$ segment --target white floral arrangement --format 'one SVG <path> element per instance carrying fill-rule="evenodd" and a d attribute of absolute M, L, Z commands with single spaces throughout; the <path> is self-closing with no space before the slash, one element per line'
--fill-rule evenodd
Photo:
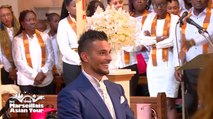
<path fill-rule="evenodd" d="M 121 47 L 129 45 L 134 45 L 135 41 L 135 34 L 137 31 L 137 22 L 135 18 L 130 16 L 129 13 L 122 9 L 120 9 L 116 10 L 112 5 L 112 7 L 108 6 L 104 12 L 99 6 L 96 11 L 92 17 L 87 17 L 87 23 L 86 28 L 87 30 L 90 29 L 94 30 L 103 31 L 107 34 L 109 41 L 112 47 L 116 49 L 114 50 L 119 50 Z"/>

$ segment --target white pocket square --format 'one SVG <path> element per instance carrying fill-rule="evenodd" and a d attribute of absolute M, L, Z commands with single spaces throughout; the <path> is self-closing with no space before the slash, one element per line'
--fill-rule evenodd
<path fill-rule="evenodd" d="M 124 96 L 121 96 L 120 99 L 120 104 L 122 104 L 125 100 Z"/>

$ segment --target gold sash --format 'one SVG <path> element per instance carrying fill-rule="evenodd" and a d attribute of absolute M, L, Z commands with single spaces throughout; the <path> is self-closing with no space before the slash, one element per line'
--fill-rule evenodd
<path fill-rule="evenodd" d="M 165 19 L 165 21 L 163 31 L 163 36 L 169 36 L 170 26 L 171 20 L 171 16 L 168 12 Z M 157 66 L 157 61 L 156 57 L 157 59 L 157 54 L 156 47 L 153 47 L 152 50 L 151 54 L 152 60 L 152 62 L 153 66 Z M 153 20 L 152 22 L 151 29 L 151 36 L 156 36 L 156 31 L 157 19 L 157 15 L 156 15 Z M 162 60 L 164 61 L 168 61 L 168 48 L 163 48 L 162 51 Z"/>
<path fill-rule="evenodd" d="M 213 4 L 212 0 L 209 0 L 209 4 L 208 8 L 211 9 L 213 8 Z"/>
<path fill-rule="evenodd" d="M 29 45 L 29 41 L 27 37 L 25 30 L 23 33 L 23 42 L 25 50 L 26 59 L 29 66 L 32 67 L 32 63 L 30 53 Z M 44 42 L 41 36 L 39 31 L 37 30 L 35 31 L 40 47 L 41 47 L 42 59 L 41 64 L 42 62 L 42 66 L 44 66 L 46 61 L 46 51 Z"/>
<path fill-rule="evenodd" d="M 69 23 L 71 27 L 75 32 L 76 33 L 77 32 L 76 29 L 77 31 L 76 27 L 76 23 L 72 21 L 73 20 L 69 17 L 71 16 L 67 16 L 68 23 Z"/>
<path fill-rule="evenodd" d="M 204 29 L 207 29 L 209 25 L 211 16 L 211 9 L 208 9 L 207 7 L 206 16 L 204 19 L 203 26 Z M 181 45 L 181 50 L 185 52 L 188 50 L 186 49 L 183 48 L 185 47 L 182 47 L 184 45 L 185 41 L 185 32 L 187 24 L 186 22 L 182 27 L 182 40 Z M 208 53 L 208 43 L 207 43 L 203 45 L 203 52 L 204 54 Z M 187 18 L 190 17 L 191 13 L 191 11 L 190 11 L 188 16 L 187 17 Z"/>

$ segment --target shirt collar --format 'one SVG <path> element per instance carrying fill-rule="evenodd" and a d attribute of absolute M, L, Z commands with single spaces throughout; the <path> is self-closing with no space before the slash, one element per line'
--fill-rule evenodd
<path fill-rule="evenodd" d="M 76 23 L 75 17 L 74 19 L 70 14 L 69 17 L 70 17 L 72 21 Z"/>
<path fill-rule="evenodd" d="M 190 10 L 191 12 L 192 10 L 191 15 L 195 17 L 200 17 L 204 15 L 206 15 L 207 11 L 207 9 L 204 9 L 199 15 L 195 15 L 194 13 L 194 9 L 193 6 Z"/>
<path fill-rule="evenodd" d="M 100 86 L 99 82 L 100 82 L 98 79 L 91 75 L 87 73 L 82 69 L 82 73 L 87 77 L 85 78 L 89 78 L 88 79 L 92 84 L 93 86 L 98 87 Z M 108 78 L 104 75 L 101 80 L 101 81 L 108 80 Z"/>

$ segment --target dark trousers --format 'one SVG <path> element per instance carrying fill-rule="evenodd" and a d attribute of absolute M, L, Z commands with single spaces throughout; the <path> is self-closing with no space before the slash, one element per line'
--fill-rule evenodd
<path fill-rule="evenodd" d="M 30 94 L 53 94 L 54 92 L 54 87 L 53 82 L 48 85 L 44 87 L 36 87 L 28 85 L 27 86 L 19 85 L 21 92 L 21 93 Z"/>
<path fill-rule="evenodd" d="M 3 67 L 1 70 L 1 80 L 2 84 L 14 84 L 14 81 L 13 80 L 9 78 L 9 73 L 6 71 L 5 70 Z"/>
<path fill-rule="evenodd" d="M 200 69 L 192 69 L 190 70 L 184 70 L 183 80 L 184 80 L 185 87 L 186 91 L 185 96 L 185 104 L 186 118 L 190 118 L 196 111 L 198 106 L 198 102 L 197 87 L 197 82 L 199 74 Z"/>
<path fill-rule="evenodd" d="M 63 77 L 65 84 L 66 85 L 70 84 L 72 81 L 76 79 L 81 72 L 81 66 L 77 65 L 74 65 L 68 64 L 64 62 L 63 63 L 63 76 L 65 77 Z"/>
<path fill-rule="evenodd" d="M 133 65 L 126 67 L 122 68 L 125 69 L 131 69 L 132 71 L 136 71 L 136 74 L 133 76 L 132 77 L 130 81 L 130 96 L 136 96 L 137 95 L 137 91 L 139 76 L 140 76 L 138 70 L 137 69 L 137 65 L 136 64 L 134 65 Z"/>

